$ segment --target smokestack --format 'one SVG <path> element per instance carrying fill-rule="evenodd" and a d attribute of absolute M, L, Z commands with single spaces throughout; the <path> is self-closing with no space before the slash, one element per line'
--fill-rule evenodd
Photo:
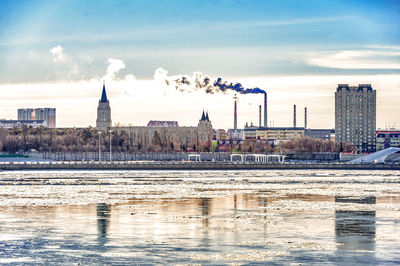
<path fill-rule="evenodd" d="M 267 127 L 267 94 L 265 91 L 264 96 L 264 127 Z"/>
<path fill-rule="evenodd" d="M 296 105 L 294 105 L 293 120 L 293 126 L 295 129 L 296 125 Z"/>
<path fill-rule="evenodd" d="M 304 128 L 307 129 L 307 107 L 305 107 L 305 117 Z"/>
<path fill-rule="evenodd" d="M 259 127 L 263 126 L 262 125 L 262 107 L 263 106 L 259 105 Z"/>
<path fill-rule="evenodd" d="M 237 128 L 237 99 L 238 99 L 235 94 L 234 99 L 234 130 L 238 129 Z"/>

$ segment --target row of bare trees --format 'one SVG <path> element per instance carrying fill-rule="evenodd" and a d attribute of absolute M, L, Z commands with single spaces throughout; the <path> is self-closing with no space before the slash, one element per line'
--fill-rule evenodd
<path fill-rule="evenodd" d="M 34 151 L 43 152 L 95 152 L 99 150 L 99 138 L 98 129 L 89 127 L 81 129 L 71 128 L 64 129 L 34 128 L 23 127 L 19 128 L 8 129 L 0 128 L 0 151 L 13 153 L 18 152 Z M 210 151 L 211 143 L 209 142 L 200 143 L 197 141 L 190 141 L 183 139 L 169 139 L 163 136 L 163 131 L 155 132 L 149 139 L 137 138 L 133 138 L 130 133 L 123 130 L 117 130 L 112 133 L 111 143 L 113 152 L 174 152 L 197 151 L 205 152 Z M 267 141 L 257 140 L 246 140 L 239 144 L 224 147 L 224 151 L 230 152 L 281 153 L 347 152 L 352 152 L 356 150 L 355 146 L 347 143 L 340 143 L 318 139 L 310 138 L 300 138 L 282 142 L 277 145 L 271 144 Z M 105 131 L 100 136 L 100 140 L 101 150 L 107 151 L 110 144 L 109 133 Z"/>
<path fill-rule="evenodd" d="M 25 127 L 10 129 L 0 128 L 0 151 L 12 153 L 19 152 L 35 151 L 42 152 L 95 152 L 99 150 L 99 136 L 98 129 L 92 127 L 79 129 L 75 128 L 57 129 L 53 129 L 41 127 L 37 128 L 29 128 Z M 189 142 L 183 139 L 171 141 L 167 141 L 163 136 L 162 131 L 156 132 L 147 140 L 148 136 L 144 136 L 140 138 L 133 138 L 129 132 L 122 130 L 116 130 L 112 132 L 111 143 L 113 152 L 167 152 L 194 151 L 209 151 L 210 143 Z M 100 134 L 100 147 L 102 151 L 108 151 L 110 144 L 110 139 L 109 132 L 105 131 Z"/>

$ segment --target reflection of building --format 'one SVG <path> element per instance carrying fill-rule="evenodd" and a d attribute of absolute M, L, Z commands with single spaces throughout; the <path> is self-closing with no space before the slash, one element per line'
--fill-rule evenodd
<path fill-rule="evenodd" d="M 43 120 L 0 120 L 0 128 L 6 128 L 10 129 L 15 127 L 17 128 L 21 128 L 22 126 L 26 126 L 28 127 L 37 128 L 43 126 L 43 127 L 47 127 L 47 125 L 45 121 Z"/>
<path fill-rule="evenodd" d="M 54 108 L 39 108 L 33 109 L 29 108 L 27 109 L 18 109 L 18 120 L 41 120 L 45 121 L 45 126 L 51 128 L 55 128 L 56 126 L 56 109 Z"/>
<path fill-rule="evenodd" d="M 376 147 L 376 91 L 372 89 L 371 84 L 361 84 L 354 87 L 348 86 L 348 84 L 339 84 L 335 93 L 335 127 L 336 141 L 341 142 L 348 142 L 357 146 L 360 150 L 368 152 L 375 151 Z"/>
<path fill-rule="evenodd" d="M 359 251 L 375 251 L 376 220 L 376 211 L 361 211 L 335 210 L 335 231 L 337 246 L 338 257 L 343 258 L 349 258 L 341 254 L 345 252 L 352 252 L 353 256 L 351 256 L 351 262 L 355 262 L 363 264 L 372 263 L 374 262 L 374 253 L 367 252 L 357 253 Z M 342 197 L 335 197 L 335 203 L 341 203 L 366 204 L 376 204 L 376 197 L 371 197 L 360 198 Z"/>
<path fill-rule="evenodd" d="M 400 148 L 400 130 L 396 130 L 392 129 L 394 130 L 378 130 L 376 133 L 376 142 L 377 140 L 376 146 L 376 150 L 380 150 L 392 147 L 399 148 Z"/>
<path fill-rule="evenodd" d="M 99 101 L 97 110 L 97 114 L 96 127 L 100 129 L 105 129 L 110 128 L 112 124 L 111 117 L 111 110 L 109 101 L 106 94 L 105 86 L 103 83 L 103 87 L 101 99 Z"/>
<path fill-rule="evenodd" d="M 111 210 L 110 205 L 108 205 L 104 203 L 101 203 L 97 204 L 97 216 L 98 234 L 98 238 L 104 241 L 107 236 L 108 227 L 109 227 L 110 212 Z"/>

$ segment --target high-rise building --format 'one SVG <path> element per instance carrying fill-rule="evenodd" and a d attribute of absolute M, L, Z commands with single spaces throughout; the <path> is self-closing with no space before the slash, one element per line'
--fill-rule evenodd
<path fill-rule="evenodd" d="M 56 109 L 54 108 L 37 108 L 35 109 L 29 108 L 25 109 L 18 109 L 18 120 L 43 120 L 45 121 L 45 125 L 50 128 L 55 128 L 56 126 Z"/>
<path fill-rule="evenodd" d="M 101 98 L 98 105 L 97 112 L 97 116 L 96 127 L 100 129 L 105 129 L 110 128 L 112 124 L 111 117 L 111 110 L 109 101 L 107 98 L 107 96 L 105 88 L 105 84 L 103 84 L 103 88 Z"/>
<path fill-rule="evenodd" d="M 360 84 L 357 86 L 350 86 L 347 84 L 339 84 L 335 93 L 335 133 L 336 141 L 341 142 L 347 142 L 356 145 L 359 150 L 365 152 L 371 152 L 376 150 L 376 91 L 372 88 L 370 84 Z"/>

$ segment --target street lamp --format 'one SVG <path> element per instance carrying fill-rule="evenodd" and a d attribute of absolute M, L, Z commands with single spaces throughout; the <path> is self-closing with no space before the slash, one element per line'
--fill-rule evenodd
<path fill-rule="evenodd" d="M 112 161 L 112 149 L 111 140 L 112 136 L 111 133 L 114 131 L 110 129 L 110 130 L 107 131 L 110 133 L 110 162 Z"/>
<path fill-rule="evenodd" d="M 99 163 L 101 160 L 101 139 L 100 139 L 102 132 L 100 131 L 98 131 L 99 137 Z"/>

